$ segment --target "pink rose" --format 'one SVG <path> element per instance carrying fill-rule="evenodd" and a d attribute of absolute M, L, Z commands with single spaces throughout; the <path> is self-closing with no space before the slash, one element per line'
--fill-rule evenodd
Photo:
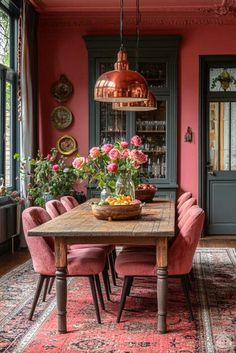
<path fill-rule="evenodd" d="M 130 155 L 131 159 L 138 164 L 141 164 L 146 163 L 148 158 L 147 155 L 145 155 L 142 151 L 134 149 L 135 150 L 131 150 Z"/>
<path fill-rule="evenodd" d="M 114 146 L 111 144 L 104 144 L 101 148 L 102 152 L 105 152 L 103 153 L 108 154 L 112 148 Z"/>
<path fill-rule="evenodd" d="M 124 149 L 121 153 L 121 157 L 126 158 L 128 158 L 130 153 L 129 149 Z"/>
<path fill-rule="evenodd" d="M 73 162 L 72 163 L 72 164 L 74 168 L 79 170 L 80 169 L 84 166 L 86 162 L 86 158 L 84 157 L 77 157 L 79 158 L 75 158 Z"/>
<path fill-rule="evenodd" d="M 100 156 L 101 154 L 98 147 L 94 147 L 90 149 L 90 155 L 92 158 L 96 158 Z"/>
<path fill-rule="evenodd" d="M 56 164 L 52 166 L 52 170 L 53 172 L 57 172 L 59 170 L 59 166 L 60 165 Z"/>
<path fill-rule="evenodd" d="M 142 139 L 137 135 L 136 135 L 132 137 L 130 142 L 131 142 L 132 145 L 137 146 L 141 146 L 142 144 Z"/>
<path fill-rule="evenodd" d="M 116 173 L 118 169 L 118 167 L 116 163 L 110 163 L 107 165 L 107 169 L 109 172 Z"/>
<path fill-rule="evenodd" d="M 19 197 L 19 193 L 16 191 L 12 191 L 10 195 L 11 195 L 11 197 L 15 198 Z"/>
<path fill-rule="evenodd" d="M 118 149 L 114 148 L 112 149 L 111 149 L 109 153 L 109 157 L 113 160 L 117 160 L 120 156 L 120 153 Z"/>
<path fill-rule="evenodd" d="M 48 158 L 46 159 L 50 161 L 51 157 L 51 154 L 48 154 L 46 158 Z"/>
<path fill-rule="evenodd" d="M 133 165 L 135 169 L 139 169 L 140 168 L 140 164 L 135 161 L 134 160 L 134 164 Z"/>
<path fill-rule="evenodd" d="M 121 141 L 120 145 L 121 145 L 122 148 L 127 148 L 129 144 L 127 141 Z"/>

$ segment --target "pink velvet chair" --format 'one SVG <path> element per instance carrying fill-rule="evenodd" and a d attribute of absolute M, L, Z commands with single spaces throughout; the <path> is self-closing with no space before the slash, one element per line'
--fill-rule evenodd
<path fill-rule="evenodd" d="M 47 212 L 50 216 L 52 219 L 58 217 L 58 216 L 63 214 L 67 212 L 66 208 L 63 205 L 59 200 L 49 200 L 51 201 L 46 202 L 45 207 Z"/>
<path fill-rule="evenodd" d="M 110 266 L 111 270 L 112 277 L 114 285 L 116 285 L 115 273 L 114 266 L 114 261 L 112 256 L 112 252 L 114 248 L 112 245 L 106 244 L 75 244 L 71 245 L 68 245 L 68 251 L 77 250 L 75 249 L 96 248 L 100 248 L 104 250 L 106 252 Z M 63 205 L 59 200 L 51 200 L 46 203 L 45 207 L 47 211 L 51 218 L 55 218 L 62 214 L 66 213 L 67 211 L 65 207 Z M 108 300 L 110 300 L 110 296 L 111 288 L 108 273 L 108 264 L 106 264 L 106 270 L 103 271 L 103 276 L 106 294 Z M 53 283 L 53 281 L 51 281 L 48 292 L 50 293 Z"/>
<path fill-rule="evenodd" d="M 177 203 L 177 209 L 179 209 L 182 205 L 182 204 L 188 200 L 188 199 L 192 197 L 192 196 L 191 192 L 186 192 L 184 193 L 178 198 Z"/>
<path fill-rule="evenodd" d="M 29 317 L 30 321 L 32 319 L 34 312 L 36 306 L 45 280 L 55 277 L 55 260 L 53 251 L 43 237 L 33 237 L 28 236 L 28 231 L 33 228 L 50 220 L 51 219 L 47 212 L 43 208 L 37 207 L 31 207 L 24 210 L 22 216 L 23 226 L 25 237 L 31 256 L 34 270 L 39 274 L 39 278 L 37 288 Z M 67 266 L 68 276 L 87 276 L 89 279 L 94 303 L 98 322 L 101 323 L 100 315 L 95 285 L 96 284 L 98 293 L 102 308 L 104 308 L 104 304 L 102 294 L 100 282 L 98 274 L 102 272 L 105 266 L 106 260 L 106 254 L 102 249 L 96 248 L 89 248 L 85 249 L 80 249 L 72 251 L 68 255 L 68 264 Z"/>
<path fill-rule="evenodd" d="M 193 314 L 189 294 L 188 275 L 192 267 L 193 258 L 202 230 L 205 216 L 203 210 L 198 207 L 193 207 L 188 210 L 188 218 L 175 239 L 168 251 L 168 276 L 180 277 L 190 313 L 191 318 L 193 321 Z M 120 322 L 121 315 L 124 307 L 127 295 L 129 295 L 133 280 L 134 277 L 143 276 L 147 277 L 150 276 L 156 276 L 157 269 L 156 266 L 156 258 L 155 253 L 149 252 L 141 252 L 137 250 L 135 251 L 122 251 L 117 257 L 115 267 L 118 274 L 124 276 L 124 283 L 121 297 L 120 306 L 117 318 L 117 322 Z"/>
<path fill-rule="evenodd" d="M 195 198 L 191 198 L 186 201 L 185 202 L 179 209 L 177 213 L 177 217 L 178 223 L 180 222 L 184 215 L 188 210 L 188 209 L 192 207 L 192 206 L 197 204 L 197 200 Z"/>
<path fill-rule="evenodd" d="M 64 196 L 60 198 L 60 200 L 63 205 L 67 211 L 68 211 L 79 205 L 78 201 L 72 196 Z"/>

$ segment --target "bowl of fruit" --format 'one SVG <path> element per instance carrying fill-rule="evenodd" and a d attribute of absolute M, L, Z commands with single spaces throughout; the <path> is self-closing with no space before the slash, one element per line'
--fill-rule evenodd
<path fill-rule="evenodd" d="M 92 212 L 94 216 L 98 219 L 105 220 L 123 220 L 139 218 L 141 215 L 142 205 L 141 201 L 137 200 L 132 200 L 132 196 L 120 195 L 112 196 L 107 197 L 105 201 L 101 201 L 98 203 L 92 205 Z"/>
<path fill-rule="evenodd" d="M 158 189 L 154 184 L 139 184 L 136 189 L 135 192 L 135 197 L 136 199 L 141 201 L 142 202 L 151 202 L 153 199 Z"/>

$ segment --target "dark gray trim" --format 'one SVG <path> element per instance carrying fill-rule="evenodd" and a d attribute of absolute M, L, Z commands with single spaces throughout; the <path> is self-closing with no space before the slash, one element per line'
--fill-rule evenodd
<path fill-rule="evenodd" d="M 219 67 L 219 64 L 223 66 L 227 65 L 227 67 L 236 67 L 236 55 L 204 55 L 199 57 L 199 157 L 198 162 L 199 176 L 199 180 L 198 184 L 199 188 L 198 199 L 199 205 L 206 211 L 207 199 L 208 195 L 207 194 L 207 160 L 208 132 L 207 119 L 204 119 L 207 117 L 209 101 L 222 101 L 226 100 L 229 101 L 236 98 L 236 92 L 230 92 L 230 99 L 229 97 L 229 93 L 225 92 L 210 92 L 208 88 L 209 77 L 208 72 L 208 67 Z"/>

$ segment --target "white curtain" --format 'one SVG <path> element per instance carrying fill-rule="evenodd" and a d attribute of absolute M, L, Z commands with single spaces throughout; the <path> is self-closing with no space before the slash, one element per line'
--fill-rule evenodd
<path fill-rule="evenodd" d="M 37 21 L 38 17 L 32 5 L 26 0 L 24 0 L 22 6 L 22 14 L 20 22 L 20 32 L 21 40 L 19 53 L 20 53 L 19 69 L 20 73 L 20 102 L 21 106 L 20 129 L 20 151 L 21 161 L 28 157 L 33 157 L 36 155 L 38 148 L 38 87 L 37 72 L 38 68 L 37 61 Z M 22 197 L 26 197 L 27 178 L 24 180 L 20 180 L 20 190 Z M 23 236 L 21 236 L 21 247 L 25 246 L 25 241 Z"/>

